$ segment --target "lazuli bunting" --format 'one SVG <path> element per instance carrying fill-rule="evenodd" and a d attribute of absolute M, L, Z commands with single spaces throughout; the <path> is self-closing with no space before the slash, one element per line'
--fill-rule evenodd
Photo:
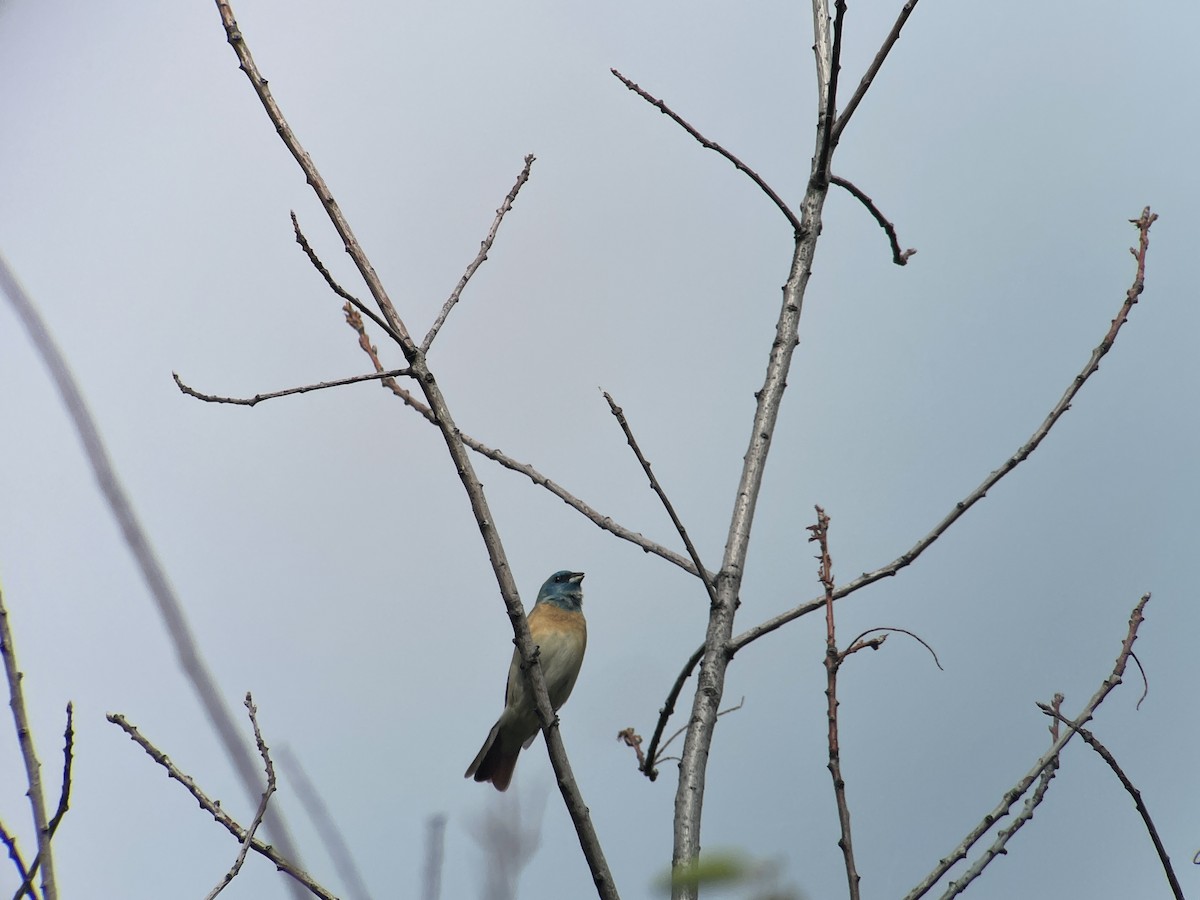
<path fill-rule="evenodd" d="M 576 682 L 586 647 L 586 624 L 582 609 L 581 583 L 585 573 L 563 570 L 552 575 L 542 586 L 527 620 L 533 639 L 540 649 L 539 658 L 551 703 L 555 711 L 566 702 Z M 529 747 L 541 730 L 534 701 L 522 670 L 520 652 L 515 650 L 508 674 L 504 710 L 465 775 L 479 782 L 491 782 L 499 792 L 508 789 L 521 748 Z"/>

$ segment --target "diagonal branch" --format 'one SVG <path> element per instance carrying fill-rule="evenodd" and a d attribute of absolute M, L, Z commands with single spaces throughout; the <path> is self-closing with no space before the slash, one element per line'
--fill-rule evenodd
<path fill-rule="evenodd" d="M 66 725 L 64 731 L 64 749 L 63 779 L 58 807 L 49 822 L 48 830 L 51 840 L 69 808 L 73 759 L 74 732 L 73 727 L 73 703 L 69 702 L 66 709 Z M 27 872 L 23 873 L 23 880 L 12 900 L 17 900 L 24 893 L 32 897 L 32 882 L 41 863 L 41 852 L 35 857 Z M 15 851 L 15 845 L 10 849 Z"/>
<path fill-rule="evenodd" d="M 851 182 L 838 176 L 830 175 L 830 183 L 835 184 L 845 189 L 861 202 L 868 210 L 887 234 L 893 254 L 893 262 L 900 267 L 907 264 L 909 258 L 918 252 L 914 249 L 900 250 L 897 233 L 893 224 L 883 214 L 868 195 Z"/>
<path fill-rule="evenodd" d="M 973 845 L 1010 811 L 1013 806 L 1046 770 L 1056 766 L 1061 751 L 1076 733 L 1074 727 L 1053 740 L 1051 747 L 1013 787 L 1005 793 L 997 806 L 986 814 L 978 825 L 969 832 L 955 849 L 945 856 L 927 876 L 905 896 L 903 900 L 919 900 L 960 860 L 964 859 Z M 1148 593 L 1143 595 L 1132 611 L 1127 632 L 1112 670 L 1072 723 L 1076 726 L 1082 726 L 1090 720 L 1098 707 L 1115 687 L 1120 684 L 1139 628 L 1144 618 L 1144 609 L 1150 598 Z M 955 884 L 965 887 L 995 856 L 1003 851 L 1003 844 L 998 839 L 998 845 L 993 845 Z M 1027 805 L 1026 810 L 1031 815 L 1033 809 Z M 1000 835 L 1006 841 L 1008 836 Z"/>
<path fill-rule="evenodd" d="M 30 872 L 17 845 L 17 839 L 0 821 L 0 843 L 4 844 L 15 867 L 19 876 L 22 880 L 20 886 L 14 895 L 13 900 L 19 900 L 23 895 L 32 900 L 39 900 L 39 897 L 31 883 L 33 876 Z"/>
<path fill-rule="evenodd" d="M 106 719 L 120 728 L 149 755 L 151 759 L 166 770 L 170 778 L 180 783 L 206 812 L 240 842 L 249 840 L 249 847 L 272 862 L 278 870 L 287 874 L 310 892 L 323 900 L 337 900 L 334 894 L 315 881 L 309 874 L 283 855 L 273 846 L 265 843 L 242 827 L 224 808 L 220 803 L 209 798 L 193 779 L 181 770 L 160 750 L 156 747 L 120 714 L 108 713 Z"/>
<path fill-rule="evenodd" d="M 614 68 L 609 71 L 630 90 L 631 90 L 672 119 L 705 148 L 717 152 L 750 178 L 771 200 L 789 221 L 795 233 L 799 233 L 801 229 L 801 221 L 782 199 L 757 173 L 729 151 L 715 142 L 709 140 L 662 101 L 656 98 Z"/>
<path fill-rule="evenodd" d="M 830 162 L 838 137 L 833 130 L 837 112 L 837 93 L 841 66 L 840 61 L 844 18 L 846 11 L 846 0 L 835 0 L 835 18 L 833 26 L 832 49 L 829 63 L 827 88 L 824 95 L 824 107 L 820 122 L 822 134 L 816 162 L 812 175 L 812 181 L 817 184 L 823 184 L 828 179 Z"/>
<path fill-rule="evenodd" d="M 527 154 L 524 161 L 524 166 L 515 183 L 496 212 L 496 217 L 475 258 L 468 266 L 421 343 L 421 351 L 426 354 L 454 306 L 459 302 L 462 292 L 477 270 L 487 258 L 505 215 L 511 209 L 520 190 L 529 179 L 531 167 L 536 158 L 531 154 Z"/>
<path fill-rule="evenodd" d="M 1139 218 L 1129 220 L 1139 229 L 1139 247 L 1130 251 L 1136 260 L 1136 275 L 1126 294 L 1124 302 L 1099 345 L 1095 347 L 1085 365 L 1073 379 L 1058 402 L 1027 441 L 997 469 L 988 475 L 977 488 L 956 504 L 932 530 L 918 541 L 910 550 L 881 568 L 865 573 L 836 590 L 834 600 L 841 599 L 881 579 L 892 576 L 911 564 L 1004 477 L 1032 454 L 1052 428 L 1069 408 L 1082 387 L 1097 370 L 1101 360 L 1110 350 L 1132 309 L 1138 302 L 1144 287 L 1146 257 L 1149 241 L 1149 229 L 1157 217 L 1147 206 Z M 732 638 L 725 651 L 731 656 L 750 643 L 795 619 L 823 608 L 825 600 L 817 599 L 788 610 Z"/>
<path fill-rule="evenodd" d="M 222 404 L 242 405 L 252 407 L 262 401 L 357 383 L 366 381 L 379 380 L 410 375 L 412 369 L 404 368 L 355 376 L 328 382 L 315 383 L 263 394 L 257 394 L 249 398 L 226 397 L 201 393 L 184 383 L 177 373 L 172 373 L 174 379 L 181 392 L 203 401 Z"/>
<path fill-rule="evenodd" d="M 1184 895 L 1169 858 L 1168 854 L 1139 791 L 1121 768 L 1110 751 L 1097 739 L 1091 731 L 1068 720 L 1050 705 L 1038 703 L 1039 708 L 1046 714 L 1061 722 L 1079 733 L 1080 737 L 1092 747 L 1110 767 L 1132 798 L 1152 841 L 1176 900 L 1183 900 Z"/>
<path fill-rule="evenodd" d="M 658 496 L 677 530 L 705 587 L 711 602 L 716 602 L 716 590 L 711 576 L 703 566 L 696 549 L 664 490 L 654 474 L 650 463 L 644 456 L 633 434 L 622 409 L 618 407 L 610 394 L 604 390 L 603 395 L 624 433 L 628 443 L 642 467 L 652 488 Z"/>
<path fill-rule="evenodd" d="M 402 342 L 400 336 L 380 316 L 370 309 L 357 298 L 344 289 L 333 277 L 314 250 L 301 229 L 295 212 L 291 211 L 290 215 L 296 240 L 309 259 L 311 263 L 334 293 L 352 305 L 362 313 L 367 316 L 398 343 Z"/>
<path fill-rule="evenodd" d="M 832 139 L 835 144 L 869 88 L 891 50 L 897 41 L 904 26 L 919 0 L 907 0 L 891 30 L 860 82 L 854 94 L 846 105 L 833 127 Z"/>

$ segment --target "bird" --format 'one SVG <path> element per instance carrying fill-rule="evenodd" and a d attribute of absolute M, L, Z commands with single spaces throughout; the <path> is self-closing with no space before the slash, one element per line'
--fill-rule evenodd
<path fill-rule="evenodd" d="M 586 573 L 561 570 L 550 576 L 540 589 L 534 607 L 527 617 L 533 641 L 539 646 L 539 658 L 552 707 L 557 711 L 568 699 L 577 680 L 587 644 L 586 622 L 582 610 L 583 591 L 580 584 Z M 527 684 L 519 650 L 515 650 L 508 674 L 505 697 L 505 708 L 463 777 L 474 777 L 475 782 L 490 782 L 500 792 L 509 787 L 520 751 L 530 746 L 540 731 L 540 723 L 532 693 Z"/>

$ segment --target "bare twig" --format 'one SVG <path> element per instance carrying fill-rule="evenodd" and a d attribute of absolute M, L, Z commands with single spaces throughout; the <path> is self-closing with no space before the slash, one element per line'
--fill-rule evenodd
<path fill-rule="evenodd" d="M 835 144 L 840 140 L 841 134 L 863 98 L 888 55 L 897 41 L 904 26 L 919 0 L 908 0 L 902 8 L 892 29 L 861 80 L 854 94 L 844 108 L 833 128 L 832 139 Z"/>
<path fill-rule="evenodd" d="M 968 833 L 955 849 L 941 859 L 935 868 L 905 896 L 904 900 L 919 900 L 960 860 L 965 859 L 972 846 L 1001 819 L 1008 814 L 1012 807 L 1047 769 L 1056 766 L 1060 752 L 1076 733 L 1074 727 L 1054 739 L 1050 748 L 1014 786 L 1004 794 L 999 804 L 985 815 L 979 824 Z M 1144 618 L 1144 609 L 1150 598 L 1148 593 L 1143 595 L 1132 611 L 1127 632 L 1112 670 L 1073 722 L 1075 726 L 1086 725 L 1098 707 L 1115 687 L 1120 684 L 1139 628 Z M 1002 842 L 997 848 L 995 844 L 956 883 L 964 887 L 979 874 L 995 855 L 1003 850 Z M 1032 808 L 1027 805 L 1026 809 L 1032 814 Z"/>
<path fill-rule="evenodd" d="M 31 900 L 40 900 L 32 884 L 33 876 L 30 872 L 17 845 L 17 839 L 0 821 L 0 842 L 7 847 L 10 858 L 13 862 L 18 874 L 21 879 L 21 884 L 12 900 L 19 900 L 23 894 Z"/>
<path fill-rule="evenodd" d="M 576 782 L 558 728 L 558 720 L 549 698 L 544 677 L 517 588 L 485 494 L 439 384 L 429 368 L 423 351 L 412 339 L 367 254 L 363 250 L 324 179 L 281 112 L 255 62 L 227 0 L 215 0 L 228 41 L 275 130 L 300 167 L 355 264 L 408 363 L 446 445 L 449 456 L 467 496 L 513 629 L 515 642 L 523 662 L 558 785 L 600 897 L 613 899 L 619 896 L 587 807 Z"/>
<path fill-rule="evenodd" d="M 843 776 L 840 765 L 840 750 L 837 689 L 837 675 L 842 662 L 852 653 L 868 645 L 853 642 L 845 652 L 839 652 L 837 645 L 833 601 L 835 585 L 828 542 L 829 517 L 821 506 L 815 506 L 817 522 L 807 527 L 810 534 L 809 541 L 818 543 L 818 577 L 825 591 L 826 607 L 826 649 L 824 663 L 826 670 L 828 769 L 832 777 L 840 830 L 838 845 L 843 855 L 850 900 L 859 900 L 861 876 L 857 872 L 854 856 L 850 815 Z"/>
<path fill-rule="evenodd" d="M 494 461 L 510 470 L 526 476 L 536 485 L 544 488 L 602 529 L 641 548 L 645 552 L 655 555 L 694 575 L 698 574 L 694 563 L 687 557 L 646 538 L 614 521 L 611 517 L 602 514 L 530 465 L 516 460 L 499 450 L 492 448 L 461 430 L 458 437 L 469 449 Z M 383 378 L 383 383 L 395 396 L 436 426 L 436 418 L 428 406 L 392 379 Z M 376 347 L 371 344 L 360 317 L 354 311 L 343 308 L 347 322 L 359 334 L 359 344 L 379 372 L 384 372 Z"/>
<path fill-rule="evenodd" d="M 706 648 L 702 646 L 696 650 L 685 664 L 672 687 L 660 712 L 658 721 L 646 754 L 645 763 L 640 767 L 644 774 L 652 781 L 656 780 L 658 772 L 655 766 L 659 759 L 659 745 L 667 723 L 674 712 L 676 703 L 684 685 L 703 656 Z"/>
<path fill-rule="evenodd" d="M 257 748 L 264 763 L 266 778 L 266 786 L 252 822 L 246 831 L 238 854 L 233 865 L 220 881 L 206 897 L 206 900 L 214 900 L 222 891 L 237 876 L 245 860 L 255 833 L 261 824 L 265 815 L 269 800 L 276 790 L 276 779 L 274 767 L 269 752 L 262 735 L 256 715 L 257 709 L 253 703 L 251 694 L 247 692 L 244 702 L 253 728 Z"/>
<path fill-rule="evenodd" d="M 1084 384 L 1098 369 L 1100 361 L 1110 349 L 1133 307 L 1138 301 L 1144 287 L 1146 253 L 1148 248 L 1150 227 L 1157 217 L 1147 206 L 1139 218 L 1130 220 L 1139 230 L 1139 247 L 1131 250 L 1137 262 L 1135 279 L 1127 291 L 1125 300 L 1101 342 L 1093 351 L 1086 364 L 1073 379 L 1060 399 L 1028 440 L 997 469 L 988 475 L 978 487 L 955 505 L 936 526 L 908 551 L 882 567 L 865 573 L 835 590 L 834 599 L 839 600 L 881 579 L 892 576 L 911 564 L 940 537 L 968 510 L 983 498 L 999 481 L 1031 455 L 1070 406 Z M 815 599 L 771 618 L 731 639 L 725 651 L 731 656 L 750 643 L 795 619 L 824 608 L 825 599 Z"/>
<path fill-rule="evenodd" d="M 48 825 L 49 836 L 52 839 L 69 807 L 73 761 L 73 743 L 74 739 L 73 722 L 73 703 L 69 702 L 66 708 L 66 725 L 64 731 L 64 744 L 63 753 L 64 757 L 62 786 L 58 806 Z M 40 851 L 35 857 L 27 872 L 23 876 L 23 881 L 14 896 L 14 900 L 31 890 L 32 882 L 41 863 Z"/>
<path fill-rule="evenodd" d="M 26 875 L 26 879 L 31 878 L 40 860 L 41 870 L 41 893 L 44 900 L 56 900 L 57 894 L 51 846 L 51 834 L 41 779 L 41 766 L 36 754 L 22 687 L 23 674 L 19 671 L 8 613 L 3 600 L 3 591 L 0 587 L 0 649 L 9 689 L 9 701 L 27 780 L 27 795 L 31 808 L 38 849 L 37 859 Z"/>
<path fill-rule="evenodd" d="M 1136 665 L 1142 677 L 1144 687 L 1143 691 L 1136 704 L 1135 709 L 1140 710 L 1141 705 L 1148 695 L 1148 678 L 1144 668 L 1136 654 L 1134 652 L 1131 657 Z"/>
<path fill-rule="evenodd" d="M 305 253 L 314 267 L 322 276 L 332 291 L 369 318 L 395 341 L 401 343 L 399 335 L 377 314 L 364 304 L 356 297 L 348 292 L 337 282 L 311 246 L 299 225 L 295 212 L 291 211 L 290 215 L 297 242 Z"/>
<path fill-rule="evenodd" d="M 520 190 L 529 179 L 531 167 L 536 158 L 531 154 L 527 154 L 524 161 L 524 166 L 515 183 L 496 212 L 495 218 L 474 260 L 470 263 L 433 323 L 421 344 L 421 352 L 427 354 L 433 341 L 444 324 L 453 307 L 459 302 L 462 292 L 474 274 L 487 258 L 505 215 L 511 209 Z"/>
<path fill-rule="evenodd" d="M 350 377 L 333 381 L 310 384 L 263 394 L 257 394 L 249 398 L 238 398 L 204 394 L 192 388 L 183 382 L 177 373 L 172 373 L 174 379 L 181 392 L 206 402 L 239 405 L 252 407 L 260 402 L 277 398 L 363 382 L 411 375 L 410 368 L 402 368 Z"/>
<path fill-rule="evenodd" d="M 118 726 L 156 762 L 166 770 L 170 778 L 181 784 L 204 810 L 240 842 L 245 841 L 248 833 L 218 802 L 211 799 L 199 787 L 192 778 L 184 773 L 161 751 L 146 738 L 123 715 L 110 713 L 106 715 L 108 721 Z M 315 881 L 310 875 L 272 846 L 251 834 L 249 844 L 251 849 L 270 860 L 278 869 L 289 875 L 312 894 L 324 900 L 337 900 L 334 894 Z"/>
<path fill-rule="evenodd" d="M 629 445 L 646 475 L 652 488 L 659 498 L 681 538 L 704 586 L 709 596 L 710 602 L 716 602 L 716 591 L 712 578 L 704 567 L 695 547 L 669 499 L 653 472 L 651 464 L 644 456 L 635 438 L 621 407 L 617 406 L 610 393 L 604 390 L 603 395 L 609 406 L 610 410 L 620 425 Z"/>
<path fill-rule="evenodd" d="M 93 418 L 65 360 L 33 303 L 0 256 L 0 289 L 7 295 L 49 370 L 80 439 L 101 491 L 118 524 L 163 622 L 183 672 L 195 692 L 247 794 L 257 800 L 258 792 L 254 758 L 241 741 L 236 723 L 224 703 L 193 636 L 181 603 L 166 575 L 119 479 Z M 282 816 L 273 810 L 266 824 L 273 840 L 284 854 L 294 859 L 299 859 Z"/>
<path fill-rule="evenodd" d="M 901 252 L 895 227 L 883 214 L 868 195 L 851 182 L 838 176 L 830 175 L 830 182 L 845 189 L 860 201 L 869 211 L 887 235 L 893 254 L 893 263 L 899 266 L 905 266 L 911 256 L 916 254 L 917 250 L 910 248 Z"/>
<path fill-rule="evenodd" d="M 904 634 L 912 638 L 926 648 L 933 658 L 939 670 L 944 670 L 936 653 L 930 645 L 923 639 L 911 631 L 899 627 L 883 626 L 878 626 L 867 630 L 858 635 L 851 643 L 851 648 L 855 647 L 868 635 L 878 631 L 891 632 Z"/>
<path fill-rule="evenodd" d="M 678 729 L 662 743 L 661 747 L 659 748 L 653 761 L 655 766 L 669 759 L 678 759 L 678 757 L 665 757 L 662 755 L 671 744 L 681 735 L 686 731 L 686 726 Z M 720 710 L 717 714 L 717 719 L 731 713 L 741 710 L 744 706 L 745 697 L 743 696 L 737 705 Z"/>
<path fill-rule="evenodd" d="M 801 229 L 801 221 L 785 202 L 756 172 L 725 148 L 702 135 L 697 129 L 672 110 L 665 102 L 653 96 L 614 68 L 609 71 L 630 90 L 672 119 L 705 148 L 717 152 L 750 178 L 771 200 L 789 221 L 795 233 L 799 233 Z"/>
<path fill-rule="evenodd" d="M 638 763 L 639 770 L 644 769 L 646 758 L 641 746 L 643 741 L 642 736 L 636 733 L 635 729 L 631 726 L 619 731 L 616 739 L 634 750 Z"/>
<path fill-rule="evenodd" d="M 833 26 L 832 49 L 828 69 L 828 80 L 824 96 L 824 108 L 821 115 L 819 128 L 822 135 L 812 176 L 813 182 L 821 186 L 828 180 L 830 160 L 838 139 L 833 130 L 837 113 L 837 94 L 840 70 L 840 60 L 844 18 L 846 11 L 846 0 L 835 0 L 835 18 Z"/>
<path fill-rule="evenodd" d="M 297 757 L 285 746 L 278 750 L 279 760 L 286 780 L 291 786 L 319 836 L 321 844 L 329 855 L 340 879 L 346 886 L 348 896 L 356 900 L 368 900 L 370 894 L 352 852 L 335 819 Z"/>
<path fill-rule="evenodd" d="M 1057 709 L 1049 705 L 1038 703 L 1039 708 L 1047 715 L 1079 733 L 1080 737 L 1092 747 L 1110 767 L 1132 798 L 1155 848 L 1176 900 L 1183 900 L 1184 895 L 1169 858 L 1168 854 L 1139 791 L 1124 772 L 1111 753 L 1094 735 L 1091 731 L 1066 719 Z"/>

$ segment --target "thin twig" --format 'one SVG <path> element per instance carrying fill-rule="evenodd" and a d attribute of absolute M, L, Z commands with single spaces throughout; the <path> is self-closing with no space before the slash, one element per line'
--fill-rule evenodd
<path fill-rule="evenodd" d="M 846 4 L 845 0 L 836 0 L 833 30 L 832 51 L 829 72 L 828 86 L 825 98 L 825 105 L 820 120 L 822 137 L 818 153 L 818 158 L 813 170 L 812 179 L 815 184 L 822 184 L 828 179 L 830 160 L 838 139 L 833 130 L 837 113 L 837 92 L 841 65 L 840 60 Z"/>
<path fill-rule="evenodd" d="M 720 145 L 708 139 L 693 126 L 676 113 L 663 101 L 653 96 L 614 68 L 609 71 L 630 90 L 672 119 L 705 148 L 717 152 L 750 178 L 771 200 L 784 215 L 792 226 L 794 233 L 799 234 L 801 230 L 801 221 L 785 202 L 757 173 L 729 151 Z"/>
<path fill-rule="evenodd" d="M 869 196 L 850 181 L 835 175 L 830 175 L 830 182 L 845 189 L 860 201 L 868 210 L 887 234 L 893 254 L 893 263 L 899 266 L 905 266 L 911 256 L 915 255 L 917 251 L 913 247 L 901 252 L 895 226 L 887 219 Z"/>
<path fill-rule="evenodd" d="M 12 633 L 3 597 L 3 591 L 0 587 L 0 651 L 9 688 L 9 700 L 27 780 L 27 795 L 31 808 L 38 850 L 35 866 L 41 861 L 41 893 L 44 900 L 56 900 L 57 894 L 51 846 L 51 835 L 41 780 L 41 766 L 36 754 L 22 687 L 23 676 L 18 667 Z M 31 877 L 36 870 L 32 865 L 26 877 Z"/>
<path fill-rule="evenodd" d="M 334 817 L 297 757 L 285 746 L 278 750 L 279 760 L 286 779 L 290 784 L 319 836 L 321 844 L 329 855 L 340 879 L 346 886 L 348 896 L 356 900 L 369 900 L 370 894 L 351 850 Z"/>
<path fill-rule="evenodd" d="M 1139 791 L 1124 772 L 1111 753 L 1094 735 L 1091 731 L 1068 720 L 1050 705 L 1038 703 L 1039 708 L 1047 715 L 1075 730 L 1101 757 L 1108 764 L 1132 798 L 1155 848 L 1176 900 L 1183 900 L 1184 895 L 1169 858 L 1168 854 Z"/>
<path fill-rule="evenodd" d="M 463 444 L 473 451 L 494 461 L 502 466 L 527 477 L 536 485 L 544 488 L 602 529 L 641 548 L 644 552 L 658 556 L 693 575 L 698 575 L 694 562 L 687 557 L 646 538 L 641 534 L 628 529 L 596 510 L 530 465 L 516 460 L 499 450 L 493 448 L 460 430 L 459 437 Z M 359 334 L 359 345 L 372 361 L 378 372 L 384 372 L 376 347 L 370 341 L 360 317 L 351 309 L 344 308 L 347 323 Z M 428 406 L 392 379 L 384 378 L 383 383 L 395 396 L 436 426 L 436 418 Z"/>
<path fill-rule="evenodd" d="M 180 668 L 193 689 L 231 762 L 247 795 L 258 798 L 256 763 L 242 741 L 235 720 L 226 706 L 191 631 L 181 601 L 174 591 L 109 457 L 95 421 L 66 362 L 34 304 L 0 256 L 0 288 L 7 295 L 53 379 L 82 444 L 95 478 L 147 587 L 175 652 Z M 282 815 L 273 809 L 267 824 L 271 838 L 284 855 L 299 859 Z M 304 897 L 297 888 L 294 897 Z"/>
<path fill-rule="evenodd" d="M 616 739 L 634 750 L 638 763 L 639 771 L 645 767 L 646 758 L 641 746 L 643 741 L 641 735 L 637 734 L 635 728 L 631 726 L 619 731 Z"/>
<path fill-rule="evenodd" d="M 828 542 L 829 517 L 821 506 L 816 505 L 817 522 L 807 527 L 810 534 L 809 541 L 818 543 L 818 577 L 824 589 L 826 604 L 826 650 L 824 660 L 826 671 L 828 769 L 832 777 L 840 830 L 838 845 L 843 855 L 850 900 L 859 900 L 861 876 L 857 872 L 854 855 L 850 814 L 843 776 L 840 765 L 840 749 L 837 688 L 837 677 L 840 666 L 850 654 L 867 645 L 853 642 L 845 652 L 839 652 L 837 644 L 833 600 L 835 585 Z"/>
<path fill-rule="evenodd" d="M 315 383 L 263 394 L 257 394 L 249 398 L 238 398 L 204 394 L 192 388 L 183 382 L 177 373 L 172 373 L 174 379 L 181 392 L 206 402 L 247 406 L 252 407 L 263 401 L 363 382 L 411 375 L 411 369 L 405 368 L 372 373 L 326 382 Z"/>
<path fill-rule="evenodd" d="M 18 847 L 16 836 L 9 832 L 2 822 L 0 822 L 0 840 L 8 849 L 10 858 L 13 862 L 18 874 L 21 879 L 21 884 L 12 900 L 19 900 L 23 894 L 31 900 L 40 900 L 31 882 L 33 877 L 26 865 Z"/>
<path fill-rule="evenodd" d="M 55 814 L 51 817 L 48 828 L 49 836 L 53 838 L 63 818 L 68 810 L 72 778 L 74 733 L 73 728 L 73 703 L 68 702 L 66 709 L 66 725 L 64 731 L 64 749 L 63 777 L 59 802 Z M 23 877 L 22 883 L 14 896 L 14 900 L 31 889 L 32 882 L 41 864 L 41 856 L 40 851 Z"/>
<path fill-rule="evenodd" d="M 858 635 L 851 643 L 852 647 L 868 635 L 878 631 L 892 632 L 904 634 L 912 638 L 926 648 L 933 658 L 939 670 L 945 671 L 936 653 L 930 645 L 923 639 L 913 632 L 903 628 L 887 626 L 879 626 L 867 630 Z"/>
<path fill-rule="evenodd" d="M 296 240 L 309 259 L 311 263 L 322 276 L 332 291 L 367 316 L 397 343 L 402 343 L 398 333 L 376 313 L 347 291 L 335 280 L 330 272 L 320 259 L 302 231 L 295 212 L 291 210 L 290 214 Z"/>
<path fill-rule="evenodd" d="M 1148 695 L 1148 678 L 1144 668 L 1136 654 L 1131 654 L 1131 657 L 1137 666 L 1142 678 L 1144 687 L 1143 691 L 1136 704 L 1135 709 L 1140 710 L 1141 705 Z"/>
<path fill-rule="evenodd" d="M 421 352 L 427 354 L 433 341 L 444 324 L 453 307 L 458 303 L 462 293 L 469 281 L 488 256 L 505 215 L 511 209 L 520 190 L 529 179 L 531 167 L 536 158 L 531 154 L 527 154 L 524 161 L 524 166 L 515 183 L 496 212 L 495 218 L 474 260 L 469 264 L 421 343 Z"/>
<path fill-rule="evenodd" d="M 1111 348 L 1120 330 L 1144 289 L 1145 265 L 1150 226 L 1157 218 L 1147 206 L 1139 218 L 1130 220 L 1139 230 L 1139 248 L 1130 250 L 1137 262 L 1136 276 L 1126 294 L 1125 300 L 1101 342 L 1092 352 L 1086 364 L 1074 378 L 1058 402 L 1027 441 L 997 469 L 988 475 L 978 487 L 955 505 L 936 526 L 908 551 L 882 567 L 864 574 L 836 589 L 834 599 L 839 600 L 881 579 L 892 576 L 911 564 L 1002 479 L 1031 455 L 1070 406 L 1082 387 L 1098 369 L 1100 361 Z M 727 645 L 726 652 L 731 656 L 747 645 L 793 620 L 823 608 L 824 598 L 813 600 L 782 613 L 732 638 Z"/>
<path fill-rule="evenodd" d="M 684 685 L 703 656 L 706 647 L 702 646 L 696 650 L 685 664 L 668 694 L 665 702 L 659 713 L 659 718 L 646 753 L 646 762 L 640 768 L 650 781 L 656 780 L 658 773 L 656 766 L 658 759 L 659 745 L 667 723 L 674 712 L 676 703 Z"/>
<path fill-rule="evenodd" d="M 886 58 L 897 41 L 906 22 L 917 4 L 918 0 L 907 0 L 900 12 L 889 34 L 862 78 L 854 94 L 848 102 L 833 127 L 832 139 L 835 144 L 840 140 L 841 134 L 871 85 Z"/>
<path fill-rule="evenodd" d="M 965 858 L 973 845 L 1010 811 L 1012 807 L 1047 769 L 1056 765 L 1060 753 L 1076 732 L 1072 729 L 1053 739 L 1051 747 L 1013 787 L 1004 794 L 999 804 L 985 815 L 979 824 L 968 833 L 955 849 L 941 859 L 935 868 L 905 896 L 904 900 L 919 900 L 959 861 Z M 1078 726 L 1085 725 L 1111 691 L 1120 684 L 1140 626 L 1144 618 L 1144 609 L 1150 598 L 1148 593 L 1141 597 L 1131 613 L 1126 634 L 1112 670 L 1073 722 Z M 994 857 L 988 850 L 956 883 L 969 883 Z"/>
<path fill-rule="evenodd" d="M 266 786 L 260 802 L 250 826 L 246 831 L 237 857 L 233 865 L 204 900 L 214 900 L 237 875 L 245 861 L 256 831 L 262 823 L 270 797 L 276 792 L 276 777 L 274 767 L 257 719 L 257 708 L 253 703 L 251 693 L 247 692 L 244 702 L 253 728 L 257 748 L 264 763 L 266 778 Z"/>
<path fill-rule="evenodd" d="M 161 751 L 146 738 L 123 715 L 110 713 L 106 715 L 108 721 L 118 726 L 156 762 L 166 770 L 170 778 L 181 784 L 204 810 L 240 842 L 246 840 L 247 832 L 218 802 L 208 797 L 192 778 L 184 773 Z M 310 892 L 323 900 L 337 900 L 336 896 L 313 879 L 310 875 L 279 852 L 274 846 L 268 844 L 250 834 L 250 848 L 268 859 L 280 870 L 289 875 Z"/>
<path fill-rule="evenodd" d="M 603 395 L 609 406 L 610 410 L 620 425 L 628 443 L 647 477 L 651 487 L 659 498 L 681 538 L 705 588 L 709 596 L 710 602 L 717 602 L 715 585 L 709 576 L 687 531 L 661 485 L 654 474 L 651 465 L 642 452 L 621 407 L 617 405 L 609 392 L 603 390 Z"/>

